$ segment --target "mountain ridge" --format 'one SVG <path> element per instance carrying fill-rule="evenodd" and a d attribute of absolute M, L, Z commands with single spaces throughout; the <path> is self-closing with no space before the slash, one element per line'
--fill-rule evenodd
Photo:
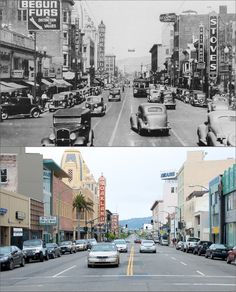
<path fill-rule="evenodd" d="M 150 216 L 148 217 L 141 217 L 133 218 L 122 220 L 119 221 L 119 225 L 122 225 L 120 226 L 125 227 L 127 223 L 127 225 L 128 229 L 132 230 L 139 229 L 143 227 L 143 224 L 150 224 L 151 222 L 152 217 Z"/>

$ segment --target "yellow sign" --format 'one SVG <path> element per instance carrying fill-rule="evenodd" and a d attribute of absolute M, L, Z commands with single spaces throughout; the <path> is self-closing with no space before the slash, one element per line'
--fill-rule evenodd
<path fill-rule="evenodd" d="M 216 227 L 212 227 L 212 233 L 214 234 L 218 234 L 219 232 L 219 227 L 218 226 Z"/>

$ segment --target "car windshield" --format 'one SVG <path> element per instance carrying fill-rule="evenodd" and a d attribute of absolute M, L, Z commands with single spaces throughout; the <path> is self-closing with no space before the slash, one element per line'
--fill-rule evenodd
<path fill-rule="evenodd" d="M 55 246 L 54 245 L 53 243 L 47 243 L 46 246 L 47 248 L 51 248 Z"/>
<path fill-rule="evenodd" d="M 120 90 L 114 89 L 113 91 L 112 89 L 110 93 L 113 94 L 120 94 Z"/>
<path fill-rule="evenodd" d="M 76 244 L 84 244 L 86 242 L 83 240 L 76 240 Z"/>
<path fill-rule="evenodd" d="M 81 124 L 81 117 L 71 117 L 67 116 L 69 117 L 54 117 L 54 124 Z"/>
<path fill-rule="evenodd" d="M 87 100 L 87 102 L 96 103 L 97 103 L 101 102 L 101 98 L 99 97 L 88 97 Z"/>
<path fill-rule="evenodd" d="M 24 241 L 23 244 L 23 246 L 40 246 L 42 244 L 40 240 L 27 240 L 29 241 Z"/>
<path fill-rule="evenodd" d="M 201 239 L 197 238 L 190 238 L 186 241 L 193 242 L 197 242 Z"/>
<path fill-rule="evenodd" d="M 163 112 L 163 109 L 160 107 L 148 107 L 147 110 L 148 114 L 153 114 Z"/>
<path fill-rule="evenodd" d="M 0 254 L 6 254 L 11 252 L 11 247 L 9 246 L 2 246 L 4 247 L 0 247 Z"/>
<path fill-rule="evenodd" d="M 107 251 L 116 251 L 117 249 L 115 245 L 113 244 L 97 244 L 96 246 L 95 244 L 92 248 L 93 253 L 94 252 Z"/>
<path fill-rule="evenodd" d="M 69 241 L 63 241 L 65 242 L 61 242 L 60 245 L 70 245 L 72 243 Z"/>
<path fill-rule="evenodd" d="M 117 244 L 126 244 L 126 241 L 124 240 L 114 240 L 114 243 Z"/>

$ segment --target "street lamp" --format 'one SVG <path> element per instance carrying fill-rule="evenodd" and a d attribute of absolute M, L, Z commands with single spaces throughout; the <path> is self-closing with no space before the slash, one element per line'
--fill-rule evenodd
<path fill-rule="evenodd" d="M 228 48 L 227 44 L 224 49 L 224 54 L 225 54 L 227 58 L 226 61 L 227 66 L 228 64 L 229 80 L 229 101 L 231 104 L 231 94 L 232 78 L 232 66 L 229 60 L 233 57 L 230 55 L 231 47 L 229 46 Z"/>

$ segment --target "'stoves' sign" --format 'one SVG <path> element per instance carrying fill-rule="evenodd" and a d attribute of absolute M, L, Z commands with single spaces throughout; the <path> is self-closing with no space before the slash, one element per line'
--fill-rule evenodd
<path fill-rule="evenodd" d="M 61 1 L 59 0 L 20 0 L 19 3 L 19 9 L 26 10 L 27 10 L 28 14 L 28 30 L 31 31 L 54 30 L 60 30 L 60 21 Z"/>
<path fill-rule="evenodd" d="M 215 81 L 217 78 L 218 68 L 218 53 L 217 49 L 218 45 L 218 18 L 217 14 L 213 13 L 209 15 L 209 77 L 210 79 Z"/>

